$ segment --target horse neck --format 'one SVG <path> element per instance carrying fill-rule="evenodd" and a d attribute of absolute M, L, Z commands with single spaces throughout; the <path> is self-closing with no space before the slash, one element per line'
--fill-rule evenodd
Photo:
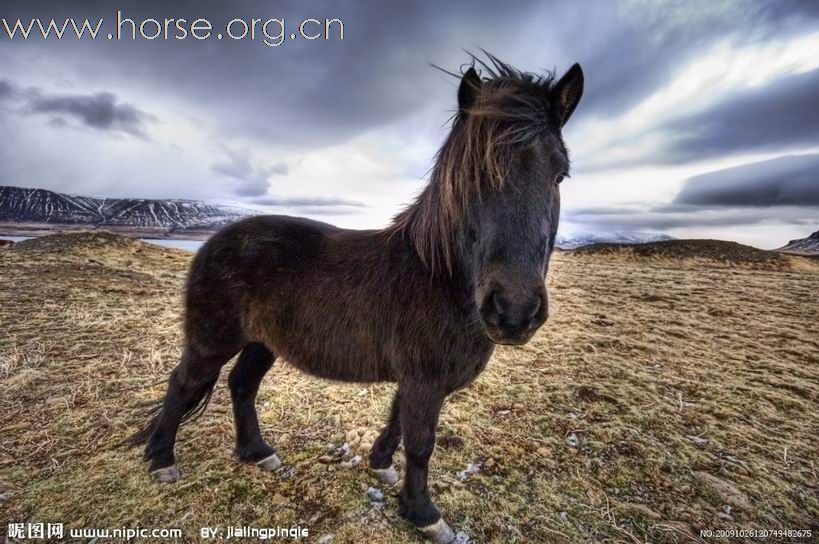
<path fill-rule="evenodd" d="M 430 213 L 434 217 L 441 210 L 435 210 L 432 206 L 441 206 L 431 182 L 413 203 L 399 215 L 388 229 L 390 239 L 400 246 L 401 251 L 408 256 L 410 267 L 429 284 L 437 285 L 450 291 L 454 296 L 461 298 L 474 295 L 475 288 L 469 263 L 473 257 L 458 242 L 461 225 L 455 225 L 455 230 L 448 233 L 449 238 L 441 239 L 442 234 L 436 230 L 437 224 L 430 220 Z M 449 244 L 451 259 L 448 267 L 443 256 L 446 251 L 445 243 Z"/>

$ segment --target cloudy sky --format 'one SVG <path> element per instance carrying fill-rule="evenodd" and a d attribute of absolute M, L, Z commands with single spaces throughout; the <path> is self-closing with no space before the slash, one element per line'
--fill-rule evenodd
<path fill-rule="evenodd" d="M 431 63 L 456 71 L 481 47 L 525 71 L 564 70 L 579 61 L 586 75 L 586 94 L 564 133 L 573 160 L 573 176 L 562 185 L 564 233 L 626 231 L 665 232 L 674 236 L 731 239 L 769 249 L 819 229 L 819 3 L 791 1 L 595 2 L 243 2 L 120 1 L 3 1 L 0 14 L 10 26 L 21 19 L 103 18 L 99 39 L 10 39 L 0 21 L 0 183 L 87 195 L 209 199 L 320 219 L 355 228 L 383 226 L 421 188 L 454 107 L 457 80 L 431 67 Z M 289 35 L 306 18 L 343 20 L 344 39 L 286 40 L 276 48 L 257 40 L 107 40 L 115 29 L 117 8 L 130 19 L 208 18 L 218 32 L 230 19 L 285 18 Z"/>

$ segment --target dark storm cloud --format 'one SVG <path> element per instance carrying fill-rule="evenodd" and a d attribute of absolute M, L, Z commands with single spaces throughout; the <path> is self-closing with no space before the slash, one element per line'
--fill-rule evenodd
<path fill-rule="evenodd" d="M 54 115 L 59 120 L 63 116 L 72 118 L 91 128 L 110 131 L 120 131 L 134 136 L 145 137 L 145 123 L 154 118 L 148 114 L 130 104 L 120 103 L 114 94 L 107 92 L 103 92 L 90 95 L 45 95 L 38 92 L 27 99 L 27 112 Z"/>
<path fill-rule="evenodd" d="M 4 80 L 0 80 L 0 100 L 11 96 L 13 92 L 13 88 L 10 83 Z"/>
<path fill-rule="evenodd" d="M 274 143 L 320 145 L 338 141 L 391 122 L 432 105 L 441 114 L 454 106 L 454 82 L 441 83 L 443 75 L 428 67 L 429 61 L 454 70 L 469 58 L 461 50 L 485 47 L 507 61 L 525 59 L 521 67 L 532 70 L 555 67 L 561 71 L 576 61 L 583 63 L 587 76 L 585 95 L 577 116 L 614 115 L 638 103 L 666 83 L 673 72 L 714 43 L 731 36 L 740 46 L 775 36 L 779 39 L 805 31 L 819 14 L 812 3 L 789 2 L 763 3 L 698 2 L 643 4 L 596 2 L 372 2 L 310 4 L 287 2 L 202 3 L 190 0 L 171 4 L 154 0 L 115 6 L 100 1 L 72 7 L 66 2 L 6 2 L 4 17 L 104 17 L 103 34 L 112 30 L 117 7 L 137 22 L 146 18 L 209 18 L 217 29 L 232 18 L 285 18 L 288 35 L 304 17 L 342 19 L 345 40 L 287 41 L 275 49 L 264 45 L 260 40 L 158 41 L 27 41 L 26 48 L 46 47 L 54 60 L 65 61 L 68 66 L 97 65 L 98 71 L 127 85 L 158 86 L 218 117 L 224 131 L 247 133 Z M 525 38 L 527 54 L 521 55 L 518 48 Z"/>
<path fill-rule="evenodd" d="M 155 120 L 155 117 L 129 104 L 120 102 L 114 93 L 104 92 L 92 94 L 47 94 L 38 88 L 21 88 L 6 80 L 0 80 L 0 99 L 11 99 L 20 105 L 15 112 L 27 115 L 41 114 L 50 116 L 49 125 L 56 128 L 61 128 L 67 125 L 66 118 L 70 118 L 88 127 L 104 131 L 120 131 L 134 136 L 145 137 L 145 126 L 147 122 Z"/>
<path fill-rule="evenodd" d="M 571 224 L 593 226 L 592 230 L 598 232 L 622 232 L 641 231 L 658 232 L 682 228 L 751 225 L 768 222 L 777 224 L 814 225 L 817 220 L 817 209 L 813 207 L 723 208 L 701 208 L 697 207 L 677 208 L 660 207 L 656 208 L 626 208 L 610 214 L 608 209 L 590 208 L 566 211 L 560 221 Z"/>
<path fill-rule="evenodd" d="M 275 176 L 285 176 L 290 172 L 286 163 L 277 163 L 271 166 L 264 167 L 253 164 L 250 151 L 245 149 L 233 149 L 222 145 L 222 150 L 226 159 L 211 165 L 211 170 L 240 182 L 232 189 L 235 195 L 243 197 L 258 197 L 266 194 L 269 187 L 269 178 Z"/>
<path fill-rule="evenodd" d="M 446 109 L 454 107 L 454 82 L 441 83 L 444 76 L 427 65 L 432 61 L 454 69 L 468 58 L 461 49 L 485 45 L 481 37 L 513 34 L 540 5 L 536 2 L 497 3 L 489 0 L 465 3 L 445 2 L 351 2 L 317 3 L 256 1 L 239 3 L 186 1 L 171 4 L 157 0 L 117 5 L 99 2 L 67 8 L 67 2 L 13 2 L 2 10 L 5 17 L 104 17 L 103 34 L 115 29 L 116 8 L 122 9 L 125 17 L 139 21 L 146 18 L 208 18 L 214 24 L 214 34 L 232 19 L 279 18 L 287 20 L 286 34 L 297 31 L 298 23 L 305 18 L 336 18 L 344 21 L 344 40 L 287 40 L 279 47 L 268 47 L 259 39 L 125 41 L 29 40 L 25 44 L 26 49 L 46 48 L 51 61 L 64 62 L 67 69 L 91 65 L 109 81 L 116 80 L 129 87 L 134 85 L 171 94 L 180 102 L 198 107 L 218 122 L 223 133 L 249 135 L 272 143 L 319 146 L 338 142 L 373 128 L 394 122 L 434 103 L 445 119 Z M 454 39 L 453 27 L 470 30 Z M 543 63 L 559 60 L 543 55 Z"/>
<path fill-rule="evenodd" d="M 659 129 L 674 135 L 668 147 L 656 156 L 663 162 L 679 163 L 727 155 L 731 153 L 796 149 L 819 144 L 819 69 L 810 72 L 782 78 L 766 86 L 735 93 L 698 114 L 682 117 Z"/>
<path fill-rule="evenodd" d="M 680 191 L 671 206 L 725 207 L 738 206 L 756 207 L 773 206 L 819 206 L 819 154 L 808 154 L 787 156 L 707 173 L 687 179 Z"/>
<path fill-rule="evenodd" d="M 813 31 L 819 15 L 819 4 L 808 2 L 770 2 L 766 3 L 696 2 L 665 3 L 661 2 L 632 4 L 612 2 L 606 3 L 598 2 L 590 9 L 583 10 L 583 18 L 567 19 L 573 23 L 552 30 L 569 44 L 568 48 L 583 65 L 587 80 L 579 115 L 608 116 L 623 113 L 666 85 L 676 71 L 702 55 L 703 51 L 723 40 L 730 39 L 734 47 L 788 37 Z M 559 11 L 577 10 L 578 3 L 564 5 Z"/>
<path fill-rule="evenodd" d="M 819 216 L 819 153 L 786 156 L 711 172 L 687 179 L 678 194 L 669 205 L 650 207 L 624 207 L 620 208 L 602 207 L 568 210 L 564 218 L 571 223 L 593 224 L 599 228 L 619 230 L 643 229 L 662 230 L 685 227 L 747 225 L 768 221 L 774 221 L 781 224 L 814 224 Z"/>
<path fill-rule="evenodd" d="M 622 112 L 668 82 L 670 74 L 714 42 L 733 35 L 740 42 L 754 42 L 775 32 L 780 38 L 799 31 L 817 10 L 791 1 L 767 5 L 742 4 L 741 9 L 718 8 L 712 3 L 651 4 L 555 2 L 366 2 L 305 5 L 300 2 L 203 3 L 190 1 L 171 4 L 155 0 L 112 7 L 104 2 L 73 9 L 58 1 L 47 3 L 13 3 L 6 11 L 13 17 L 47 16 L 106 17 L 105 32 L 111 31 L 116 7 L 130 19 L 208 17 L 217 28 L 232 18 L 286 18 L 292 29 L 305 17 L 338 18 L 344 22 L 344 40 L 287 41 L 277 48 L 266 47 L 260 40 L 185 41 L 95 42 L 26 43 L 27 47 L 44 46 L 71 63 L 94 61 L 105 67 L 106 74 L 130 82 L 137 70 L 142 83 L 158 84 L 220 116 L 225 128 L 235 131 L 251 131 L 272 141 L 322 143 L 331 142 L 404 117 L 433 103 L 439 112 L 454 106 L 454 82 L 442 83 L 442 75 L 427 66 L 430 61 L 453 70 L 468 59 L 463 50 L 485 47 L 508 61 L 511 53 L 521 56 L 512 45 L 516 36 L 528 35 L 530 44 L 523 69 L 557 68 L 563 70 L 576 61 L 583 63 L 587 76 L 585 96 L 578 115 L 610 115 Z M 539 21 L 540 28 L 531 28 L 532 21 Z"/>

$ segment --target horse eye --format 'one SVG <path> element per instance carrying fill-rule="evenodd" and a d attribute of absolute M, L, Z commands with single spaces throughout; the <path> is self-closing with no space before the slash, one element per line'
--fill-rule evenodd
<path fill-rule="evenodd" d="M 555 181 L 558 185 L 559 184 L 568 176 L 565 174 L 561 174 L 556 177 Z"/>

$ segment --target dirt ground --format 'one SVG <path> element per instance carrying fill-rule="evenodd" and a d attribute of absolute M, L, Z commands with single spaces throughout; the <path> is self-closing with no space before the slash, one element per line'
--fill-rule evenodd
<path fill-rule="evenodd" d="M 581 251 L 556 253 L 549 280 L 553 318 L 528 346 L 498 349 L 486 372 L 469 388 L 452 396 L 443 410 L 430 478 L 435 500 L 451 524 L 478 542 L 699 542 L 701 529 L 811 529 L 819 539 L 819 263 L 795 257 L 747 262 L 740 256 Z M 178 527 L 194 542 L 202 527 L 303 525 L 314 542 L 417 542 L 419 536 L 395 516 L 395 490 L 377 486 L 363 464 L 349 468 L 330 454 L 348 439 L 365 459 L 367 445 L 384 420 L 394 385 L 341 385 L 309 378 L 279 362 L 266 377 L 258 400 L 264 436 L 274 442 L 287 468 L 271 475 L 232 459 L 233 429 L 224 374 L 205 416 L 181 430 L 176 455 L 184 478 L 174 485 L 152 484 L 137 450 L 124 450 L 118 443 L 143 423 L 139 410 L 162 395 L 164 380 L 180 354 L 180 291 L 191 254 L 102 234 L 65 236 L 23 243 L 0 252 L 0 533 L 11 522 L 63 522 L 67 528 Z M 383 505 L 367 496 L 371 485 L 384 493 Z M 764 541 L 810 542 L 812 538 L 773 537 Z"/>

